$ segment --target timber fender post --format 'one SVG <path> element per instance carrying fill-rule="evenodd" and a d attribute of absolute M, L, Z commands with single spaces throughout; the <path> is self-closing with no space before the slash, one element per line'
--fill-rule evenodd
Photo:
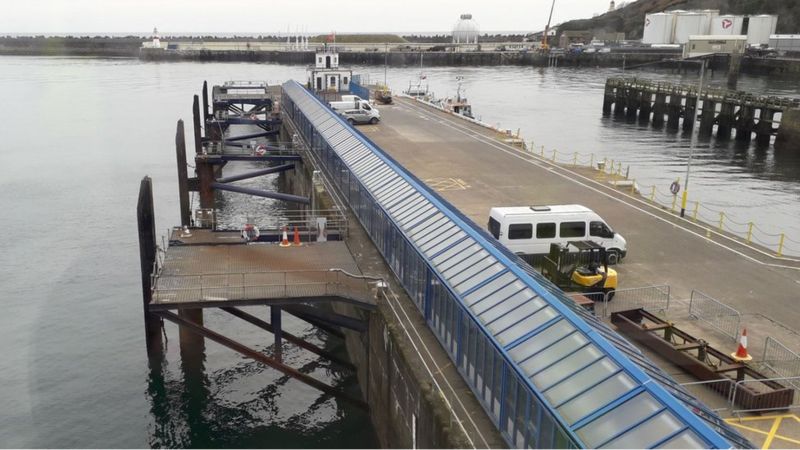
<path fill-rule="evenodd" d="M 185 133 L 183 120 L 179 120 L 177 124 L 176 137 L 176 152 L 178 179 L 181 226 L 186 227 L 191 226 L 191 209 L 189 193 L 188 174 L 186 155 Z"/>
<path fill-rule="evenodd" d="M 137 216 L 141 273 L 146 346 L 149 361 L 152 366 L 163 359 L 163 344 L 161 336 L 161 319 L 149 311 L 149 306 L 152 300 L 152 275 L 155 269 L 157 248 L 156 243 L 152 181 L 150 177 L 146 176 L 141 180 L 137 210 Z"/>

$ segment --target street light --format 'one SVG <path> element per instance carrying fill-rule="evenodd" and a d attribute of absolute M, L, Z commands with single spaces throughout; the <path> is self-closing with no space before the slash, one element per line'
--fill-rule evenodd
<path fill-rule="evenodd" d="M 692 118 L 692 133 L 690 143 L 690 150 L 687 165 L 684 187 L 681 204 L 680 217 L 684 217 L 687 204 L 689 179 L 692 159 L 694 150 L 699 132 L 696 128 L 699 128 L 697 121 L 699 111 L 700 99 L 701 94 L 704 88 L 704 78 L 707 59 L 702 59 L 701 64 L 700 77 L 697 98 Z M 704 101 L 703 108 L 707 106 Z"/>

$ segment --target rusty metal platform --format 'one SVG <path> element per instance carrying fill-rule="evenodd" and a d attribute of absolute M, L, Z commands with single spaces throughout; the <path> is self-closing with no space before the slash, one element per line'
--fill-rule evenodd
<path fill-rule="evenodd" d="M 292 303 L 318 298 L 340 297 L 360 302 L 373 302 L 370 283 L 366 280 L 351 276 L 346 273 L 361 276 L 360 272 L 346 244 L 342 242 L 325 242 L 285 248 L 275 244 L 223 245 L 178 245 L 169 248 L 154 282 L 151 310 L 195 306 L 271 303 Z"/>

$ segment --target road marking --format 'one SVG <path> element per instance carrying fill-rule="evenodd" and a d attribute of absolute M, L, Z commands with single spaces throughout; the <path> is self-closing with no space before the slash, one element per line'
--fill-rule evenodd
<path fill-rule="evenodd" d="M 559 172 L 566 172 L 573 177 L 581 178 L 590 182 L 596 182 L 587 177 L 554 164 L 540 162 L 523 156 L 533 156 L 505 144 L 499 143 L 490 138 L 469 129 L 462 124 L 458 124 L 450 120 L 443 119 L 442 124 L 456 131 L 523 161 L 536 166 L 545 170 L 550 170 L 553 174 L 593 191 L 610 199 L 626 205 L 658 220 L 671 225 L 717 246 L 727 250 L 755 263 L 770 267 L 795 270 L 800 271 L 799 267 L 764 262 L 726 245 L 687 228 L 683 224 L 677 223 L 657 215 L 638 206 L 625 201 L 621 196 L 653 208 L 653 206 L 640 199 L 632 197 L 623 192 L 615 190 L 613 195 Z M 404 105 L 406 109 L 415 112 L 414 110 L 422 110 L 422 107 L 415 105 Z M 751 250 L 773 259 L 773 256 L 758 249 Z M 718 236 L 738 244 L 734 239 L 713 232 Z M 710 228 L 695 225 L 709 232 Z M 426 114 L 433 116 L 432 112 L 422 111 Z M 511 152 L 500 145 L 512 148 Z M 601 185 L 604 189 L 612 189 Z"/>
<path fill-rule="evenodd" d="M 733 426 L 766 437 L 761 447 L 763 449 L 769 449 L 775 439 L 781 440 L 795 445 L 800 447 L 800 441 L 780 434 L 778 432 L 784 419 L 792 419 L 796 422 L 800 423 L 800 419 L 797 415 L 791 414 L 784 415 L 764 416 L 759 416 L 740 418 L 729 418 L 724 420 L 729 424 Z M 763 430 L 744 425 L 740 422 L 760 422 L 773 420 L 773 422 L 768 432 Z"/>

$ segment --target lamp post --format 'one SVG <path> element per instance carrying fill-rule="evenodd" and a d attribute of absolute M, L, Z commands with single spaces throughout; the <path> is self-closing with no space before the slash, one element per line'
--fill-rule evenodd
<path fill-rule="evenodd" d="M 687 204 L 689 179 L 692 159 L 694 150 L 699 132 L 696 128 L 698 128 L 697 121 L 699 110 L 701 94 L 703 93 L 705 79 L 704 78 L 707 59 L 703 58 L 701 62 L 700 78 L 695 106 L 692 118 L 692 132 L 690 144 L 689 156 L 687 162 L 686 174 L 684 182 L 684 188 L 681 203 L 680 216 L 682 219 L 685 215 L 685 211 Z M 706 107 L 705 102 L 704 103 L 703 107 Z"/>

